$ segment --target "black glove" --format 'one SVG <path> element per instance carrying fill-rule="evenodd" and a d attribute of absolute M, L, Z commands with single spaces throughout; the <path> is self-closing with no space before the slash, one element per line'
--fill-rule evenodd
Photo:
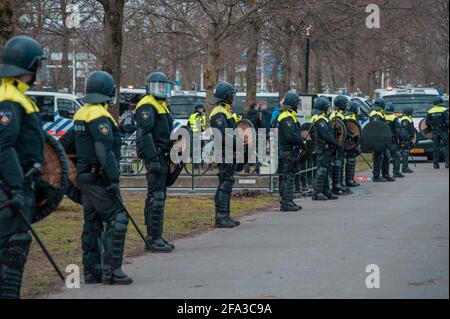
<path fill-rule="evenodd" d="M 119 183 L 112 183 L 106 188 L 107 192 L 113 195 L 120 195 L 120 188 Z"/>
<path fill-rule="evenodd" d="M 159 158 L 154 158 L 154 159 L 146 161 L 145 164 L 147 171 L 155 174 L 159 174 L 161 171 L 161 164 L 159 160 Z"/>
<path fill-rule="evenodd" d="M 14 189 L 12 190 L 11 191 L 11 200 L 9 201 L 9 205 L 12 211 L 16 212 L 20 210 L 23 209 L 24 203 L 24 195 L 22 190 L 18 190 Z"/>

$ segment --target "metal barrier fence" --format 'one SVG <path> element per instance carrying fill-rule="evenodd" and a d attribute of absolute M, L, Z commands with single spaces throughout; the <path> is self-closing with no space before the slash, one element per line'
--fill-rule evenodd
<path fill-rule="evenodd" d="M 199 164 L 188 163 L 178 179 L 183 183 L 176 183 L 168 189 L 175 191 L 182 191 L 191 193 L 209 191 L 215 190 L 218 181 L 216 164 L 207 164 L 203 163 Z M 255 164 L 245 165 L 243 170 L 234 174 L 236 182 L 234 186 L 234 190 L 257 190 L 272 193 L 278 191 L 278 175 L 270 173 L 277 170 L 271 168 L 271 162 L 266 164 Z M 120 163 L 120 169 L 122 176 L 141 178 L 145 175 L 145 166 L 142 160 L 137 157 L 136 152 L 134 136 L 123 140 L 122 147 L 122 155 Z M 301 190 L 303 194 L 311 193 L 313 184 L 314 174 L 317 168 L 314 160 L 311 156 L 307 156 L 299 164 L 295 184 L 297 190 Z M 145 187 L 131 187 L 136 190 L 145 189 Z M 268 143 L 268 151 L 270 147 L 270 143 Z"/>

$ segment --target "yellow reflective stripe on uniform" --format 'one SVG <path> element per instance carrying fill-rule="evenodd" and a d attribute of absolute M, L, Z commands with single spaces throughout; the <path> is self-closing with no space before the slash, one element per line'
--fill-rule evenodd
<path fill-rule="evenodd" d="M 295 111 L 287 110 L 285 110 L 281 112 L 277 119 L 278 122 L 280 122 L 284 119 L 290 117 L 293 119 L 294 123 L 297 123 L 298 121 L 298 120 L 295 114 L 296 114 Z"/>
<path fill-rule="evenodd" d="M 27 96 L 24 92 L 28 90 L 29 86 L 17 79 L 13 78 L 4 78 L 1 80 L 0 91 L 0 102 L 9 101 L 17 103 L 21 105 L 24 110 L 26 114 L 30 114 L 39 112 L 39 108 L 31 98 Z"/>
<path fill-rule="evenodd" d="M 136 107 L 136 109 L 137 109 L 143 105 L 149 105 L 153 106 L 157 114 L 165 114 L 170 113 L 169 109 L 166 103 L 157 101 L 151 94 L 144 96 L 139 102 Z"/>
<path fill-rule="evenodd" d="M 117 127 L 117 124 L 115 120 L 110 113 L 106 110 L 102 104 L 86 104 L 78 110 L 75 114 L 73 118 L 73 121 L 83 121 L 88 123 L 97 119 L 101 117 L 105 117 L 109 118 Z"/>
<path fill-rule="evenodd" d="M 384 116 L 387 121 L 393 122 L 397 117 L 395 114 L 385 114 L 385 116 Z"/>
<path fill-rule="evenodd" d="M 413 119 L 408 116 L 404 116 L 401 118 L 401 122 L 405 121 L 409 121 L 407 122 L 412 123 L 413 121 L 411 120 Z"/>
<path fill-rule="evenodd" d="M 313 115 L 311 118 L 312 123 L 314 123 L 320 119 L 322 119 L 326 121 L 327 122 L 329 122 L 329 119 L 323 114 L 319 114 L 321 115 Z"/>
<path fill-rule="evenodd" d="M 345 119 L 345 116 L 339 111 L 333 111 L 330 116 L 330 120 L 332 120 L 336 117 L 338 117 L 343 120 Z"/>
<path fill-rule="evenodd" d="M 236 117 L 234 117 L 230 110 L 231 110 L 231 106 L 229 104 L 221 103 L 215 107 L 214 108 L 209 116 L 209 120 L 210 119 L 214 116 L 220 113 L 224 114 L 226 117 L 226 119 L 234 118 L 236 121 Z"/>
<path fill-rule="evenodd" d="M 383 113 L 379 111 L 374 110 L 370 113 L 370 117 L 372 117 L 376 115 L 381 116 L 379 117 L 383 118 L 385 117 Z"/>
<path fill-rule="evenodd" d="M 354 120 L 356 121 L 357 119 L 355 115 L 353 114 L 349 114 L 351 115 L 347 115 L 346 114 L 345 119 L 349 119 Z"/>
<path fill-rule="evenodd" d="M 448 110 L 446 107 L 442 106 L 433 106 L 428 112 L 428 114 L 440 113 L 444 112 Z"/>

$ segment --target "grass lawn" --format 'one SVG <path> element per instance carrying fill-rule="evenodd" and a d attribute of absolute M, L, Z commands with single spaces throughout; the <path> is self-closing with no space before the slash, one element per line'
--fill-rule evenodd
<path fill-rule="evenodd" d="M 34 225 L 37 232 L 46 245 L 63 272 L 68 264 L 78 264 L 82 272 L 81 260 L 82 262 L 81 235 L 83 220 L 82 207 L 65 198 L 57 211 L 44 220 Z M 214 203 L 211 196 L 180 196 L 174 197 L 170 195 L 166 204 L 165 231 L 165 239 L 172 240 L 193 235 L 203 232 L 213 227 L 214 217 Z M 33 242 L 25 270 L 22 291 L 22 297 L 31 297 L 57 290 L 62 285 L 57 275 L 37 244 Z M 268 194 L 262 194 L 252 197 L 232 198 L 232 217 L 240 217 L 276 205 L 279 197 Z M 145 232 L 143 213 L 145 193 L 133 193 L 122 193 L 127 208 L 140 227 Z M 133 257 L 144 253 L 144 244 L 130 222 L 128 229 L 126 244 L 126 257 Z"/>
<path fill-rule="evenodd" d="M 372 158 L 373 160 L 373 155 L 370 153 L 365 153 L 360 156 L 358 156 L 357 159 L 356 167 L 355 171 L 357 172 L 368 171 L 366 170 L 372 171 L 372 170 L 364 160 L 361 156 L 365 156 L 364 157 L 370 165 L 373 165 Z"/>

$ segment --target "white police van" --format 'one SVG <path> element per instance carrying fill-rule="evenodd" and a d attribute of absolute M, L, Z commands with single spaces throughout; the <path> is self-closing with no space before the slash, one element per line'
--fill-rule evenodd
<path fill-rule="evenodd" d="M 38 91 L 27 91 L 26 94 L 34 100 L 40 109 L 40 114 L 44 131 L 57 138 L 61 136 L 70 129 L 73 125 L 72 119 L 77 110 L 84 104 L 77 96 L 70 94 L 56 92 Z"/>

